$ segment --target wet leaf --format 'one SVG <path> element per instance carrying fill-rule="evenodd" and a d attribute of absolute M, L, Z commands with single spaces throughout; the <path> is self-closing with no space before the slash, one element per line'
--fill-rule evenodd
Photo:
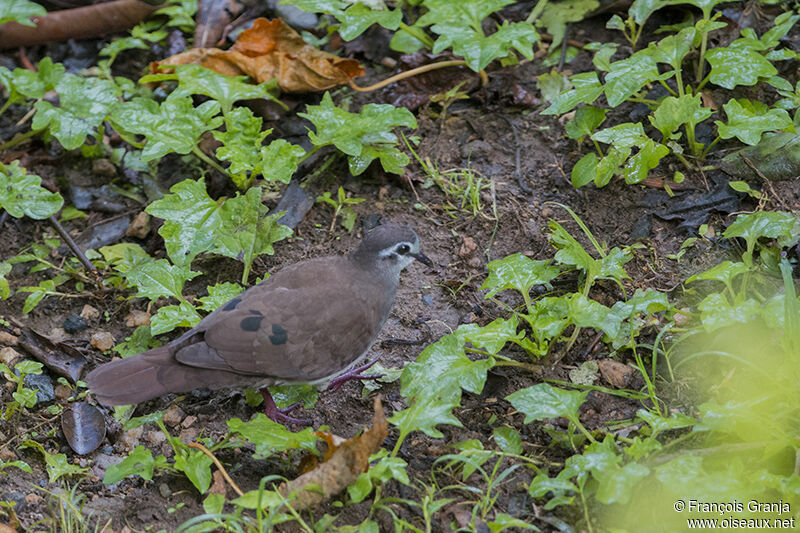
<path fill-rule="evenodd" d="M 343 84 L 356 77 L 363 75 L 364 71 L 356 60 L 342 58 L 316 49 L 304 41 L 301 36 L 280 19 L 269 20 L 261 18 L 255 20 L 252 27 L 241 34 L 232 48 L 226 51 L 215 48 L 192 49 L 151 65 L 151 71 L 158 72 L 160 67 L 194 63 L 228 76 L 246 75 L 260 83 L 276 79 L 281 90 L 288 92 L 319 92 Z"/>
<path fill-rule="evenodd" d="M 410 482 L 406 469 L 408 465 L 404 460 L 398 457 L 389 457 L 386 450 L 382 449 L 370 457 L 370 462 L 378 461 L 367 469 L 367 471 L 360 474 L 355 482 L 347 487 L 349 497 L 352 502 L 357 503 L 363 501 L 375 488 L 392 479 L 409 486 Z"/>
<path fill-rule="evenodd" d="M 723 107 L 729 122 L 714 121 L 718 128 L 719 136 L 724 139 L 736 137 L 746 144 L 755 145 L 759 143 L 764 132 L 793 128 L 793 122 L 787 111 L 783 109 L 769 109 L 767 105 L 762 102 L 745 99 L 732 99 L 725 103 Z"/>
<path fill-rule="evenodd" d="M 56 454 L 51 454 L 44 449 L 43 445 L 32 440 L 24 440 L 19 448 L 30 448 L 38 451 L 43 456 L 48 474 L 49 482 L 54 483 L 62 477 L 66 477 L 85 474 L 90 469 L 77 466 L 70 463 L 66 455 L 62 453 Z"/>
<path fill-rule="evenodd" d="M 202 318 L 188 301 L 182 301 L 177 305 L 168 305 L 160 308 L 156 314 L 151 317 L 150 331 L 151 335 L 159 335 L 163 333 L 171 331 L 177 327 L 193 327 L 199 323 Z"/>
<path fill-rule="evenodd" d="M 701 96 L 699 93 L 693 96 L 689 94 L 678 97 L 668 96 L 662 100 L 657 109 L 648 118 L 653 126 L 662 133 L 662 142 L 666 142 L 671 139 L 679 139 L 681 134 L 674 134 L 681 125 L 688 124 L 693 131 L 696 125 L 709 117 L 713 112 L 711 108 L 702 107 Z"/>
<path fill-rule="evenodd" d="M 70 150 L 80 147 L 89 135 L 95 136 L 98 127 L 105 119 L 117 101 L 116 89 L 110 81 L 97 78 L 87 78 L 71 74 L 63 74 L 55 89 L 59 97 L 59 106 L 57 107 L 47 101 L 41 100 L 35 103 L 36 112 L 31 126 L 35 129 L 49 128 L 49 132 L 60 142 L 65 149 Z"/>
<path fill-rule="evenodd" d="M 211 483 L 212 478 L 211 467 L 213 463 L 213 459 L 200 450 L 181 446 L 176 451 L 174 466 L 176 469 L 183 472 L 201 494 L 205 493 L 208 489 Z"/>
<path fill-rule="evenodd" d="M 559 275 L 560 269 L 549 261 L 535 261 L 517 252 L 502 259 L 491 261 L 488 265 L 489 274 L 481 289 L 489 289 L 486 298 L 492 297 L 502 290 L 515 289 L 527 295 L 535 285 L 546 284 Z"/>
<path fill-rule="evenodd" d="M 503 452 L 517 455 L 521 455 L 523 451 L 522 442 L 522 438 L 519 432 L 514 428 L 507 426 L 499 426 L 494 429 L 493 433 L 493 437 L 498 446 Z"/>
<path fill-rule="evenodd" d="M 162 468 L 167 467 L 168 463 L 164 455 L 159 455 L 153 459 L 151 451 L 138 444 L 133 451 L 121 462 L 115 465 L 111 465 L 106 469 L 103 480 L 103 483 L 108 485 L 116 483 L 126 477 L 133 475 L 138 475 L 148 481 L 152 479 L 156 468 Z"/>
<path fill-rule="evenodd" d="M 251 443 L 255 446 L 254 458 L 263 459 L 277 452 L 295 449 L 300 449 L 315 453 L 317 438 L 310 427 L 298 432 L 291 432 L 282 425 L 268 418 L 263 413 L 259 413 L 249 421 L 245 422 L 238 418 L 233 418 L 227 422 L 230 432 Z"/>
<path fill-rule="evenodd" d="M 160 104 L 151 98 L 138 97 L 128 102 L 124 102 L 115 106 L 111 118 L 116 127 L 126 132 L 146 136 L 146 142 L 141 156 L 143 161 L 148 161 L 162 157 L 169 153 L 187 154 L 196 149 L 199 138 L 204 132 L 218 128 L 223 123 L 223 118 L 219 116 L 220 106 L 218 102 L 211 100 L 194 107 L 191 97 L 171 96 Z"/>
<path fill-rule="evenodd" d="M 5 86 L 8 91 L 8 99 L 3 105 L 8 105 L 19 102 L 27 98 L 34 99 L 43 98 L 47 92 L 54 90 L 66 70 L 62 63 L 53 63 L 52 59 L 46 57 L 40 60 L 36 72 L 22 68 L 17 68 L 12 71 L 0 65 L 0 84 Z"/>
<path fill-rule="evenodd" d="M 61 427 L 67 441 L 71 448 L 80 455 L 84 455 L 93 451 L 98 448 L 105 438 L 106 431 L 105 418 L 96 407 L 84 402 L 76 402 L 69 405 L 61 412 Z"/>
<path fill-rule="evenodd" d="M 464 342 L 469 342 L 475 347 L 484 349 L 493 355 L 497 354 L 507 343 L 513 341 L 521 339 L 525 335 L 524 331 L 517 332 L 518 320 L 515 315 L 510 319 L 499 318 L 485 326 L 481 327 L 476 324 L 465 324 L 460 326 L 453 334 Z"/>
<path fill-rule="evenodd" d="M 610 69 L 605 78 L 604 90 L 608 104 L 612 107 L 617 107 L 624 101 L 639 91 L 647 84 L 662 79 L 666 79 L 671 76 L 671 73 L 660 74 L 655 61 L 648 51 L 640 51 L 625 59 L 610 64 Z"/>
<path fill-rule="evenodd" d="M 63 199 L 59 193 L 52 193 L 41 186 L 41 178 L 33 174 L 28 174 L 24 168 L 20 166 L 18 161 L 14 161 L 7 165 L 0 164 L 0 208 L 4 209 L 12 216 L 19 218 L 26 216 L 39 220 L 44 219 L 57 212 L 63 206 Z"/>
<path fill-rule="evenodd" d="M 635 184 L 640 182 L 647 178 L 649 171 L 657 167 L 662 159 L 669 154 L 669 148 L 663 144 L 657 143 L 651 139 L 647 139 L 639 148 L 639 151 L 629 159 L 623 167 L 622 173 L 627 184 Z"/>
<path fill-rule="evenodd" d="M 578 411 L 588 395 L 588 391 L 569 391 L 553 387 L 548 384 L 542 383 L 518 391 L 506 397 L 513 407 L 525 415 L 524 423 L 529 423 L 535 420 L 564 417 L 576 420 L 578 416 Z"/>
<path fill-rule="evenodd" d="M 210 312 L 234 298 L 244 290 L 242 286 L 236 283 L 224 282 L 208 286 L 208 296 L 197 298 L 201 305 L 197 308 Z"/>
<path fill-rule="evenodd" d="M 330 94 L 326 93 L 318 106 L 307 106 L 307 112 L 297 114 L 311 121 L 315 127 L 316 132 L 309 132 L 309 138 L 314 145 L 318 147 L 333 145 L 348 156 L 351 174 L 356 175 L 362 174 L 374 159 L 379 159 L 385 171 L 400 174 L 409 162 L 408 156 L 397 148 L 398 139 L 391 129 L 402 126 L 412 128 L 417 126 L 416 120 L 410 111 L 387 104 L 366 104 L 359 113 L 351 113 L 334 105 Z"/>
<path fill-rule="evenodd" d="M 574 117 L 565 124 L 565 130 L 569 138 L 576 139 L 581 143 L 584 136 L 590 135 L 605 120 L 606 110 L 590 106 L 584 106 L 577 110 Z"/>
<path fill-rule="evenodd" d="M 30 19 L 33 17 L 43 16 L 47 14 L 45 8 L 36 3 L 26 0 L 5 0 L 0 6 L 0 24 L 12 21 L 27 26 L 35 26 L 35 23 Z"/>
<path fill-rule="evenodd" d="M 604 89 L 600 82 L 596 72 L 587 72 L 574 75 L 570 78 L 573 88 L 566 91 L 557 96 L 552 102 L 550 106 L 541 113 L 544 115 L 563 114 L 573 109 L 582 103 L 587 104 L 591 104 L 602 94 Z"/>
<path fill-rule="evenodd" d="M 728 47 L 713 48 L 707 51 L 705 57 L 711 66 L 710 82 L 727 89 L 732 89 L 739 85 L 750 86 L 755 85 L 762 78 L 767 78 L 777 75 L 778 71 L 762 54 L 747 47 L 736 47 L 732 44 Z"/>
<path fill-rule="evenodd" d="M 781 245 L 786 247 L 794 245 L 800 237 L 800 219 L 790 213 L 780 212 L 764 212 L 760 211 L 750 214 L 740 215 L 723 233 L 724 238 L 743 237 L 747 244 L 747 250 L 743 257 L 746 264 L 750 263 L 758 239 L 762 237 L 776 239 Z"/>
<path fill-rule="evenodd" d="M 165 259 L 160 259 L 138 265 L 123 274 L 128 283 L 136 287 L 138 291 L 137 296 L 154 300 L 161 297 L 173 297 L 179 300 L 183 300 L 182 289 L 185 282 L 197 276 L 201 273 L 192 271 L 187 266 L 183 267 L 171 264 Z"/>

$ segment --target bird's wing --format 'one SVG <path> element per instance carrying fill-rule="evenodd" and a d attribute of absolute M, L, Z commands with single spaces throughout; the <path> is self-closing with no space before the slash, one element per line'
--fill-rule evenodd
<path fill-rule="evenodd" d="M 253 375 L 261 375 L 289 380 L 308 381 L 324 378 L 345 368 L 367 349 L 377 335 L 389 309 L 382 302 L 382 294 L 375 282 L 365 278 L 355 279 L 350 268 L 332 268 L 313 261 L 283 271 L 232 300 L 202 321 L 196 328 L 202 333 L 204 342 L 196 342 L 176 350 L 176 359 L 186 365 Z"/>

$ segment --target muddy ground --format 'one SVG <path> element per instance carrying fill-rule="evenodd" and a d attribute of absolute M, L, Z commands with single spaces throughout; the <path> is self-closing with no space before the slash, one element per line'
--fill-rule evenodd
<path fill-rule="evenodd" d="M 414 359 L 425 346 L 464 323 L 485 324 L 505 313 L 480 290 L 490 261 L 518 251 L 537 259 L 549 259 L 554 252 L 546 237 L 548 220 L 557 220 L 586 244 L 576 224 L 556 202 L 572 207 L 600 241 L 612 246 L 642 243 L 627 270 L 632 279 L 625 289 L 654 288 L 680 296 L 681 280 L 726 255 L 729 251 L 706 243 L 691 249 L 681 263 L 668 259 L 697 226 L 682 226 L 683 219 L 654 216 L 681 202 L 696 206 L 716 184 L 730 179 L 719 171 L 687 175 L 686 188 L 672 198 L 661 188 L 626 185 L 617 179 L 601 190 L 591 186 L 575 191 L 568 178 L 572 166 L 589 148 L 566 138 L 561 121 L 538 113 L 542 107 L 529 99 L 523 104 L 509 96 L 514 89 L 538 98 L 536 76 L 551 70 L 536 61 L 489 72 L 489 85 L 473 88 L 469 99 L 453 103 L 443 121 L 435 104 L 418 108 L 419 155 L 437 162 L 440 169 L 467 167 L 493 186 L 481 193 L 482 207 L 477 217 L 462 209 L 445 209 L 448 199 L 436 186 L 424 188 L 425 172 L 413 161 L 404 177 L 385 175 L 374 166 L 360 178 L 346 178 L 346 165 L 341 161 L 308 187 L 316 195 L 341 185 L 365 202 L 355 205 L 359 217 L 352 235 L 339 226 L 329 233 L 332 210 L 317 203 L 297 227 L 293 238 L 276 245 L 276 254 L 256 260 L 251 280 L 305 258 L 345 252 L 357 243 L 366 225 L 390 221 L 414 226 L 434 267 L 414 264 L 404 273 L 394 310 L 369 356 L 380 356 L 384 367 L 401 367 Z M 140 443 L 169 457 L 172 452 L 150 424 L 139 434 L 124 436 L 118 424 L 111 423 L 104 445 L 84 458 L 76 455 L 63 439 L 58 416 L 49 415 L 44 404 L 18 418 L 0 422 L 0 458 L 26 460 L 34 472 L 0 475 L 1 499 L 16 502 L 16 512 L 25 528 L 52 515 L 45 490 L 53 490 L 38 454 L 18 447 L 24 434 L 92 469 L 78 490 L 86 496 L 84 514 L 92 513 L 101 525 L 112 519 L 114 531 L 174 530 L 179 524 L 202 513 L 202 497 L 181 474 L 160 474 L 148 482 L 134 476 L 109 487 L 101 482 L 103 468 Z M 459 440 L 478 439 L 491 447 L 492 415 L 522 431 L 527 454 L 558 465 L 565 457 L 564 452 L 549 446 L 551 440 L 538 421 L 527 425 L 503 398 L 546 377 L 562 379 L 584 360 L 602 358 L 608 350 L 586 333 L 560 362 L 543 361 L 538 376 L 506 367 L 491 373 L 482 395 L 465 394 L 457 415 L 464 428 L 445 427 L 443 440 L 412 434 L 401 450 L 411 477 L 428 482 L 433 462 Z M 91 367 L 111 357 L 88 346 L 92 333 L 109 331 L 119 343 L 133 331 L 123 323 L 130 310 L 145 310 L 148 301 L 113 292 L 84 298 L 47 298 L 28 315 L 22 315 L 23 292 L 0 302 L 0 317 L 11 317 L 41 333 L 59 335 L 85 352 Z M 199 436 L 218 437 L 226 432 L 225 421 L 236 416 L 246 420 L 260 410 L 246 404 L 242 391 L 199 392 L 180 397 L 170 396 L 138 405 L 137 415 L 178 405 L 181 416 L 172 431 L 188 442 Z M 70 179 L 94 188 L 110 182 L 126 185 L 132 177 L 99 175 L 88 161 L 36 140 L 1 156 L 6 160 L 20 157 L 25 166 L 68 197 Z M 317 427 L 327 424 L 336 435 L 351 437 L 371 421 L 372 394 L 362 398 L 362 384 L 350 381 L 337 394 L 322 393 L 315 408 L 299 411 Z M 495 509 L 548 529 L 555 518 L 574 523 L 579 519 L 565 511 L 549 512 L 537 508 L 524 489 L 533 477 L 531 471 L 519 468 L 504 484 Z M 295 477 L 297 459 L 279 456 L 266 461 L 253 460 L 247 448 L 219 454 L 237 483 L 245 490 L 257 488 L 260 477 L 271 474 Z M 54 233 L 47 223 L 9 218 L 2 224 L 1 260 Z M 630 419 L 640 406 L 635 402 L 593 392 L 581 420 L 591 429 L 615 420 Z M 206 285 L 220 281 L 239 281 L 242 264 L 223 258 L 199 258 L 193 266 L 206 274 L 188 283 L 185 293 L 200 296 Z M 160 164 L 159 183 L 164 188 L 198 173 L 183 159 L 170 155 Z M 575 24 L 573 38 L 584 42 L 622 40 L 603 28 L 606 15 Z M 329 505 L 312 513 L 313 520 L 327 513 L 340 515 L 336 525 L 358 524 L 368 517 L 370 502 L 340 508 Z M 732 196 L 722 211 L 710 208 L 708 222 L 720 233 L 733 211 L 753 209 L 747 200 Z M 80 332 L 65 334 L 62 325 L 71 314 L 80 313 L 85 303 L 97 308 L 101 315 Z M 75 235 L 118 214 L 89 209 L 89 217 L 64 224 Z M 454 505 L 435 515 L 435 531 L 448 531 L 464 514 Z M 775 184 L 786 205 L 800 209 L 800 188 L 794 181 Z M 397 382 L 380 388 L 387 414 L 403 406 Z M 163 243 L 154 228 L 144 239 L 122 238 L 142 244 L 149 253 L 163 256 Z M 41 278 L 17 266 L 9 277 L 13 287 L 36 284 Z M 26 50 L 33 62 L 47 55 L 64 57 L 63 44 Z M 591 295 L 606 304 L 622 297 L 619 290 L 608 283 Z M 16 106 L 2 119 L 3 139 L 27 110 Z M 419 495 L 398 483 L 388 483 L 383 494 L 415 499 Z M 353 96 L 352 106 L 394 98 L 394 92 Z M 633 105 L 613 111 L 611 124 L 629 120 L 637 111 Z M 136 214 L 144 207 L 129 198 L 117 197 L 122 213 Z M 233 194 L 230 185 L 211 175 L 211 194 Z M 137 73 L 145 58 L 124 58 L 119 70 Z M 590 56 L 584 53 L 566 67 L 576 72 L 590 68 Z M 651 177 L 670 178 L 678 162 L 672 161 L 651 173 Z M 421 522 L 413 509 L 397 506 L 394 512 L 411 523 Z M 375 517 L 384 532 L 393 530 L 390 515 L 380 512 Z M 0 55 L 4 63 L 19 64 L 16 51 Z M 385 447 L 392 449 L 397 434 L 391 427 Z M 316 100 L 293 98 L 296 108 Z M 4 386 L 0 401 L 9 401 L 10 389 Z M 370 70 L 368 78 L 381 79 L 385 73 Z M 394 339 L 421 341 L 417 343 L 386 342 Z M 79 45 L 96 51 L 97 42 Z M 519 151 L 519 177 L 514 159 Z M 650 29 L 665 21 L 652 21 Z"/>

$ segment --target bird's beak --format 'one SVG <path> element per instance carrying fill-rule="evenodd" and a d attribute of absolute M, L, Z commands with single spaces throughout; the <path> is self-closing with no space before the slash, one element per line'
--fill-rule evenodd
<path fill-rule="evenodd" d="M 430 267 L 434 266 L 433 262 L 426 256 L 423 253 L 420 252 L 416 253 L 412 253 L 408 255 L 410 255 L 415 259 Z"/>

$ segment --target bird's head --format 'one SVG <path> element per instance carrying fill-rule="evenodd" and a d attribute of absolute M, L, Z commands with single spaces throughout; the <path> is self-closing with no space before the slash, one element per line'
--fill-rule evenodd
<path fill-rule="evenodd" d="M 389 271 L 397 274 L 414 261 L 418 260 L 428 266 L 433 266 L 432 261 L 420 251 L 420 242 L 416 233 L 410 227 L 394 224 L 384 224 L 367 233 L 360 244 L 353 253 L 356 260 L 377 266 L 381 271 Z"/>

